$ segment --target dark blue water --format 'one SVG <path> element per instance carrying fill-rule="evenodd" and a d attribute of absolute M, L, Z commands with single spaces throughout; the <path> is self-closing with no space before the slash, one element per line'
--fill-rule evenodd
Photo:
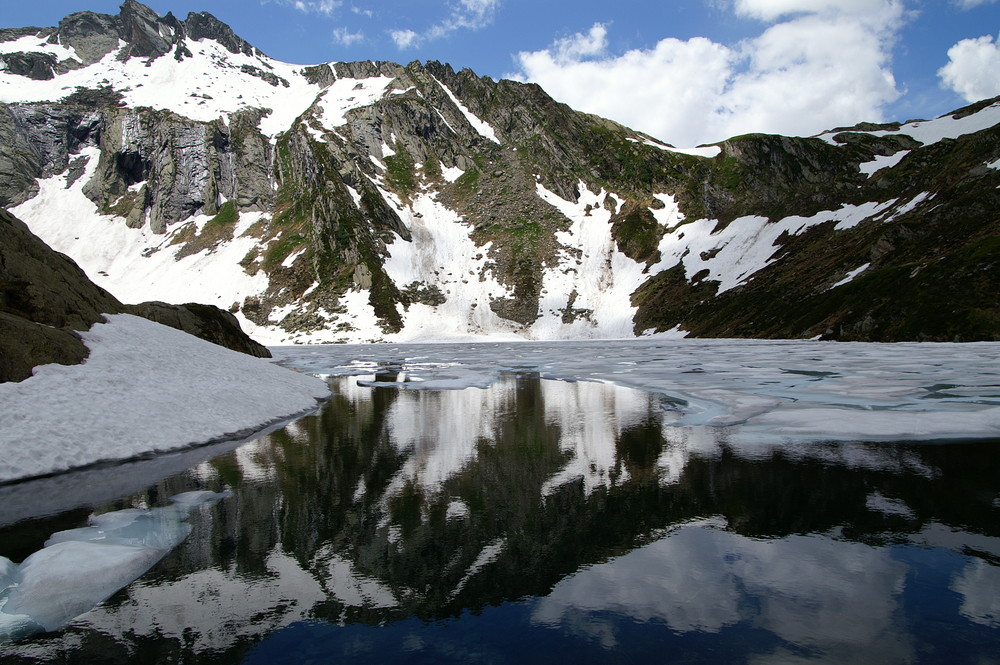
<path fill-rule="evenodd" d="M 335 398 L 318 413 L 234 450 L 219 447 L 0 489 L 0 554 L 18 561 L 39 548 L 51 532 L 83 525 L 89 513 L 160 505 L 172 494 L 194 489 L 229 490 L 232 495 L 194 514 L 192 535 L 149 572 L 61 630 L 0 646 L 1 663 L 664 663 L 1000 663 L 1000 441 L 936 445 L 838 443 L 742 450 L 726 442 L 725 430 L 700 440 L 664 426 L 658 397 L 597 383 L 567 383 L 510 375 L 488 390 L 414 391 L 357 386 L 356 379 L 337 379 Z"/>

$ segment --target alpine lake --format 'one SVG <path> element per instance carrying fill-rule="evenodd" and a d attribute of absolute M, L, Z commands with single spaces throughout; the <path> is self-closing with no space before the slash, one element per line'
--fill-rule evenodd
<path fill-rule="evenodd" d="M 169 497 L 197 489 L 228 493 L 192 510 L 190 534 L 148 571 L 63 627 L 0 644 L 0 663 L 196 663 L 200 664 L 441 663 L 1000 663 L 1000 440 L 932 442 L 826 442 L 752 449 L 727 440 L 727 430 L 678 430 L 667 423 L 675 405 L 663 395 L 601 381 L 557 380 L 534 368 L 508 368 L 481 385 L 435 390 L 410 390 L 405 361 L 327 377 L 334 395 L 315 412 L 248 441 L 224 443 L 0 487 L 0 554 L 17 563 L 40 549 L 53 532 L 84 527 L 90 515 L 165 505 Z"/>

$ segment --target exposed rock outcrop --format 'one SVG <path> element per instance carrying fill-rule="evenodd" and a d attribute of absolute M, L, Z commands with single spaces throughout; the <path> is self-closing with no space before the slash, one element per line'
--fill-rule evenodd
<path fill-rule="evenodd" d="M 194 303 L 175 305 L 159 302 L 147 302 L 136 305 L 124 305 L 125 311 L 161 324 L 166 325 L 222 346 L 254 356 L 266 358 L 272 357 L 267 348 L 251 339 L 242 332 L 238 322 L 232 314 L 213 306 Z"/>

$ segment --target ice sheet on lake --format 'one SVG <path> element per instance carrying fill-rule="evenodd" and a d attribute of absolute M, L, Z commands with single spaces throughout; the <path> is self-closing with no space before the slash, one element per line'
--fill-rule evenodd
<path fill-rule="evenodd" d="M 192 528 L 187 519 L 190 512 L 199 506 L 212 503 L 222 498 L 224 493 L 197 491 L 173 496 L 171 505 L 146 510 L 131 508 L 91 517 L 89 526 L 54 533 L 42 549 L 30 555 L 19 566 L 0 556 L 0 643 L 36 632 L 58 629 L 92 608 L 143 574 L 186 538 Z"/>
<path fill-rule="evenodd" d="M 280 363 L 311 373 L 330 375 L 370 375 L 389 359 L 409 380 L 397 386 L 408 390 L 480 387 L 491 384 L 505 371 L 534 371 L 544 378 L 609 382 L 662 395 L 669 412 L 668 425 L 691 436 L 708 429 L 747 450 L 772 444 L 826 441 L 860 441 L 937 440 L 1000 437 L 1000 343 L 944 344 L 916 343 L 887 344 L 802 341 L 655 339 L 640 340 L 455 344 L 366 345 L 275 348 Z"/>

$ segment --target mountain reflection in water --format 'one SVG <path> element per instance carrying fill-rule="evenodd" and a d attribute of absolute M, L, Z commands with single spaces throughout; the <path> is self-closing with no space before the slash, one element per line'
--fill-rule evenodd
<path fill-rule="evenodd" d="M 1000 646 L 1000 454 L 997 442 L 932 445 L 835 443 L 746 451 L 727 443 L 725 428 L 698 433 L 665 425 L 672 406 L 660 396 L 599 382 L 544 380 L 533 374 L 506 374 L 487 389 L 401 390 L 405 375 L 386 367 L 376 376 L 332 379 L 336 396 L 316 414 L 99 508 L 100 512 L 136 505 L 156 506 L 169 496 L 193 489 L 230 490 L 232 496 L 192 517 L 193 534 L 150 572 L 62 630 L 0 647 L 1 662 L 187 662 L 210 663 L 444 662 L 539 663 L 568 658 L 581 662 L 994 662 Z M 38 548 L 52 530 L 80 525 L 89 511 L 83 505 L 62 513 L 15 520 L 0 529 L 0 553 L 16 560 Z M 29 492 L 27 484 L 5 489 Z"/>

